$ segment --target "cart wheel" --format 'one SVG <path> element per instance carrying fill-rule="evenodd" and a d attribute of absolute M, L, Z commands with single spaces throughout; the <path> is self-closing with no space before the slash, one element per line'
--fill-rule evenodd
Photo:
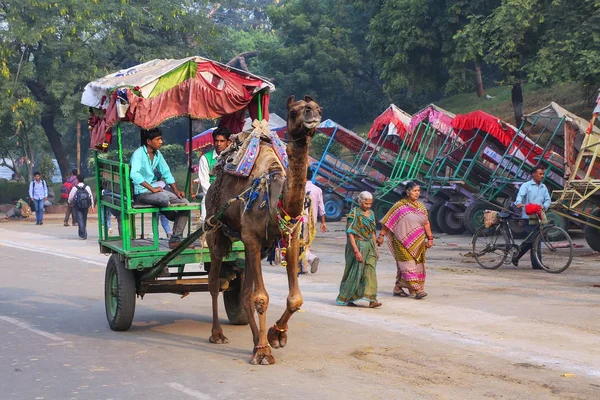
<path fill-rule="evenodd" d="M 129 329 L 132 323 L 135 311 L 136 293 L 136 288 L 135 279 L 133 271 L 126 269 L 124 261 L 119 260 L 119 254 L 113 254 L 109 259 L 106 270 L 105 279 L 105 306 L 106 314 L 110 328 L 115 331 L 124 331 Z"/>
<path fill-rule="evenodd" d="M 430 224 L 433 232 L 442 233 L 442 231 L 439 226 L 437 222 L 437 218 L 439 211 L 443 205 L 444 205 L 445 201 L 438 201 L 434 203 L 433 203 L 428 212 Z"/>
<path fill-rule="evenodd" d="M 600 229 L 598 229 L 588 225 L 585 225 L 584 232 L 586 241 L 592 250 L 596 251 L 600 251 Z M 596 217 L 600 219 L 600 209 L 597 209 L 591 214 Z"/>
<path fill-rule="evenodd" d="M 490 206 L 483 202 L 479 201 L 475 201 L 470 205 L 466 209 L 464 215 L 464 223 L 465 227 L 469 233 L 474 234 L 479 228 L 483 226 L 484 222 L 484 211 L 490 208 Z"/>
<path fill-rule="evenodd" d="M 247 325 L 249 321 L 247 314 L 242 301 L 242 275 L 238 273 L 236 278 L 230 282 L 230 289 L 224 292 L 223 293 L 224 304 L 227 316 L 230 322 L 235 325 Z"/>
<path fill-rule="evenodd" d="M 462 234 L 465 230 L 463 219 L 458 217 L 459 213 L 453 210 L 446 206 L 442 206 L 438 212 L 437 218 L 437 222 L 441 230 L 445 233 L 454 235 L 454 234 Z"/>
<path fill-rule="evenodd" d="M 325 215 L 326 221 L 339 221 L 342 217 L 344 209 L 344 202 L 342 198 L 335 194 L 331 193 L 325 193 L 323 196 L 324 201 Z"/>

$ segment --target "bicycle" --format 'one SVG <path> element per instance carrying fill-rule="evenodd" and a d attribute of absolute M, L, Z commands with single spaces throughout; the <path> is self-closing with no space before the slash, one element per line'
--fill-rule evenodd
<path fill-rule="evenodd" d="M 521 245 L 516 244 L 511 230 L 509 226 L 509 222 L 513 214 L 507 211 L 497 213 L 498 223 L 493 225 L 488 228 L 482 227 L 475 232 L 472 239 L 473 249 L 473 254 L 478 264 L 485 269 L 496 269 L 505 263 L 510 264 L 513 256 L 519 252 L 523 244 L 534 242 L 532 248 L 538 250 L 534 252 L 535 259 L 543 269 L 550 273 L 560 273 L 564 271 L 570 266 L 573 256 L 573 245 L 571 237 L 565 230 L 550 223 L 546 224 L 538 224 L 536 229 L 525 238 Z"/>

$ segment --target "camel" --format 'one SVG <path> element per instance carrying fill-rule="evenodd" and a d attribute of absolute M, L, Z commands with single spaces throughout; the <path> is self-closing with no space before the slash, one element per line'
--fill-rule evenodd
<path fill-rule="evenodd" d="M 299 241 L 299 224 L 291 225 L 303 213 L 309 144 L 321 120 L 322 110 L 314 100 L 307 96 L 302 100 L 296 101 L 293 95 L 287 100 L 287 133 L 288 143 L 286 148 L 289 166 L 286 172 L 272 147 L 267 143 L 261 143 L 260 152 L 250 176 L 246 178 L 226 174 L 222 163 L 217 164 L 214 169 L 216 179 L 207 192 L 207 215 L 214 216 L 228 201 L 230 205 L 224 212 L 221 219 L 206 236 L 211 258 L 211 266 L 209 274 L 209 288 L 212 298 L 213 324 L 209 341 L 218 344 L 227 343 L 218 316 L 219 276 L 223 259 L 232 247 L 231 232 L 236 232 L 245 246 L 245 267 L 242 277 L 242 302 L 248 316 L 254 344 L 253 354 L 249 362 L 255 365 L 269 365 L 276 362 L 270 348 L 283 348 L 287 343 L 288 322 L 294 312 L 298 311 L 304 302 L 298 285 Z M 275 239 L 283 237 L 288 240 L 286 257 L 289 291 L 285 312 L 269 330 L 266 315 L 270 300 L 262 277 L 261 260 L 261 250 L 272 246 Z M 233 198 L 248 191 L 257 182 L 263 182 L 255 191 L 258 199 L 252 207 L 247 207 L 247 202 L 241 201 L 229 202 Z M 258 317 L 258 326 L 255 317 L 255 310 Z"/>

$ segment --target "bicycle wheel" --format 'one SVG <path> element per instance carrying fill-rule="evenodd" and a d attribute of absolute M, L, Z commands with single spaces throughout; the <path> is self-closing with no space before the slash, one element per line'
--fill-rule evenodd
<path fill-rule="evenodd" d="M 566 270 L 571 264 L 573 256 L 573 244 L 569 235 L 564 229 L 554 226 L 549 226 L 542 228 L 541 234 L 538 234 L 533 243 L 534 249 L 537 249 L 535 256 L 542 268 L 548 272 L 553 273 L 560 273 Z"/>
<path fill-rule="evenodd" d="M 511 246 L 509 238 L 502 225 L 498 225 L 488 228 L 482 227 L 474 234 L 472 242 L 473 246 L 473 254 L 478 264 L 485 269 L 497 269 L 505 262 L 508 256 Z"/>

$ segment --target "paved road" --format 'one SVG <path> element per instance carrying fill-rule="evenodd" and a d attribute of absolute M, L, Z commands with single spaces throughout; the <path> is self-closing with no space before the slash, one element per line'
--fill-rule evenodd
<path fill-rule="evenodd" d="M 42 226 L 26 223 L 0 223 L 0 362 L 0 399 L 253 399 L 257 398 L 348 399 L 475 399 L 486 398 L 593 399 L 600 398 L 600 256 L 586 248 L 577 249 L 577 257 L 572 267 L 563 274 L 553 275 L 525 268 L 504 267 L 493 272 L 477 268 L 473 260 L 462 255 L 468 252 L 469 237 L 440 236 L 428 257 L 427 298 L 421 301 L 391 297 L 395 270 L 386 248 L 378 265 L 380 300 L 385 304 L 379 309 L 337 307 L 334 302 L 343 268 L 344 235 L 341 224 L 330 224 L 330 232 L 319 236 L 315 248 L 322 258 L 319 273 L 300 277 L 306 305 L 291 321 L 288 347 L 273 351 L 278 363 L 270 367 L 248 365 L 252 349 L 249 327 L 223 324 L 229 345 L 210 345 L 210 296 L 203 292 L 181 299 L 175 295 L 149 295 L 138 301 L 134 325 L 128 332 L 112 332 L 105 321 L 103 297 L 105 256 L 99 254 L 93 222 L 88 242 L 78 240 L 75 229 L 48 221 Z M 287 291 L 283 268 L 265 265 L 265 281 L 270 295 L 269 322 L 273 322 L 281 313 Z"/>

